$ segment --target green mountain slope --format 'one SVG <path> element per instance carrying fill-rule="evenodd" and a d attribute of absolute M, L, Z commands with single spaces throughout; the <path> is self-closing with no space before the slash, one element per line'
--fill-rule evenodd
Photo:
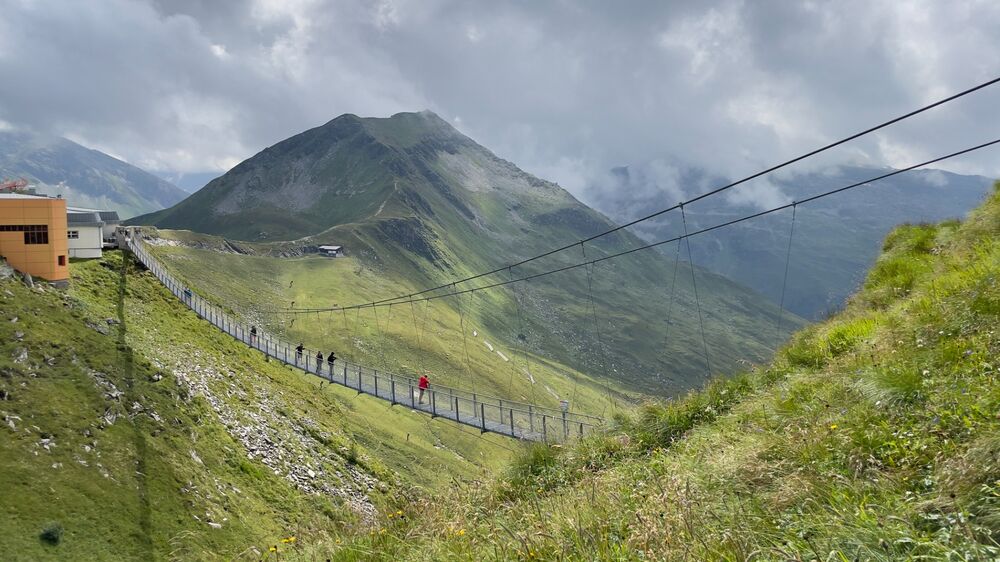
<path fill-rule="evenodd" d="M 904 222 L 932 222 L 962 217 L 981 202 L 993 183 L 989 178 L 926 169 L 895 176 L 847 194 L 812 202 L 797 209 L 796 234 L 793 242 L 785 300 L 788 309 L 808 319 L 821 319 L 839 308 L 858 287 L 878 255 L 880 242 L 893 227 Z M 791 215 L 790 211 L 708 233 L 691 239 L 695 263 L 753 289 L 777 301 L 781 292 L 780 276 L 784 270 Z M 594 194 L 594 206 L 622 223 L 662 208 L 665 200 L 674 200 L 676 193 L 659 184 L 654 174 L 642 169 L 617 168 L 611 176 L 611 184 Z M 797 174 L 770 182 L 788 198 L 801 200 L 808 196 L 884 174 L 886 169 L 843 166 L 818 172 Z M 690 228 L 705 228 L 756 212 L 761 208 L 723 198 L 708 198 L 686 208 Z M 690 198 L 708 186 L 729 183 L 723 178 L 713 178 L 696 170 L 687 170 L 665 179 Z M 668 239 L 681 231 L 680 219 L 673 215 L 638 226 L 640 236 L 650 240 Z M 753 190 L 753 183 L 738 190 Z"/>
<path fill-rule="evenodd" d="M 0 487 L 0 547 L 4 560 L 114 560 L 259 558 L 290 534 L 302 540 L 334 540 L 368 528 L 384 513 L 395 512 L 407 496 L 460 479 L 474 478 L 509 454 L 513 442 L 497 436 L 479 436 L 329 385 L 318 387 L 316 379 L 273 364 L 201 321 L 134 264 L 124 270 L 120 253 L 108 252 L 104 259 L 70 264 L 74 282 L 69 292 L 25 288 L 17 279 L 0 279 Z"/>
<path fill-rule="evenodd" d="M 311 293 L 301 293 L 302 279 L 283 273 L 280 258 L 259 267 L 253 283 L 278 285 L 276 277 L 283 277 L 287 288 L 236 300 L 213 280 L 213 254 L 195 254 L 174 259 L 177 272 L 184 276 L 187 265 L 199 264 L 190 280 L 193 286 L 221 291 L 216 296 L 242 308 L 261 310 L 295 301 L 297 307 L 320 307 L 369 301 L 417 290 L 496 267 L 611 228 L 612 223 L 554 184 L 538 179 L 497 157 L 428 111 L 375 119 L 347 115 L 279 143 L 244 162 L 173 208 L 134 219 L 132 223 L 184 229 L 254 242 L 250 250 L 273 257 L 302 255 L 319 244 L 342 244 L 356 261 L 351 267 L 326 267 L 315 257 L 299 270 L 323 271 L 323 283 L 315 282 Z M 698 384 L 709 372 L 729 372 L 742 360 L 759 361 L 767 358 L 786 332 L 802 321 L 789 314 L 777 331 L 778 309 L 772 302 L 719 276 L 696 269 L 709 355 L 706 361 L 690 269 L 684 261 L 674 277 L 673 262 L 649 251 L 596 265 L 589 274 L 581 267 L 512 288 L 447 300 L 453 318 L 463 305 L 486 331 L 502 339 L 506 349 L 523 349 L 616 385 L 641 392 L 672 393 Z M 564 266 L 585 257 L 595 258 L 642 244 L 634 235 L 622 233 L 458 287 L 466 289 Z M 320 332 L 334 338 L 338 347 L 369 361 L 341 328 L 318 323 L 309 330 L 308 316 L 295 329 L 305 332 L 294 336 L 325 348 Z M 417 343 L 400 336 L 385 348 L 415 350 Z M 271 317 L 260 320 L 278 331 L 288 319 Z M 391 281 L 380 287 L 364 280 L 373 276 Z M 499 386 L 497 378 L 486 372 L 483 384 Z M 232 244 L 204 243 L 209 246 L 229 248 Z M 403 368 L 401 360 L 386 367 Z M 668 298 L 673 285 L 676 299 Z"/>
<path fill-rule="evenodd" d="M 0 131 L 0 177 L 24 177 L 32 181 L 40 193 L 63 196 L 71 205 L 116 210 L 125 218 L 170 206 L 184 198 L 186 193 L 175 186 L 140 169 L 98 151 L 86 148 L 64 138 L 53 138 L 16 131 Z"/>
<path fill-rule="evenodd" d="M 382 560 L 487 559 L 612 560 L 995 560 L 1000 554 L 1000 366 L 1000 182 L 991 197 L 964 222 L 900 226 L 885 241 L 882 255 L 843 312 L 796 335 L 772 365 L 716 382 L 677 401 L 647 405 L 636 417 L 622 416 L 613 431 L 566 449 L 537 448 L 514 463 L 502 479 L 463 490 L 447 503 L 408 525 L 386 521 L 386 535 L 361 536 L 347 546 L 328 545 L 314 553 L 348 561 L 356 551 L 376 552 Z"/>

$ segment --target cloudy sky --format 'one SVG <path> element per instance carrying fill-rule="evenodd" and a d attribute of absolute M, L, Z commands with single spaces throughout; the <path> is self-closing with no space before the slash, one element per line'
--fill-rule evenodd
<path fill-rule="evenodd" d="M 430 108 L 500 155 L 579 194 L 603 182 L 610 167 L 632 163 L 669 177 L 678 162 L 730 176 L 755 170 L 1000 74 L 1000 3 L 993 0 L 952 2 L 860 1 L 812 2 L 700 0 L 671 2 L 374 0 L 90 0 L 86 1 L 0 0 L 0 127 L 26 128 L 65 136 L 151 170 L 163 172 L 221 172 L 270 144 L 347 112 L 374 117 Z M 823 163 L 844 161 L 900 166 L 1000 136 L 1000 88 L 996 87 L 832 154 Z M 949 164 L 952 170 L 1000 176 L 1000 154 L 995 152 Z"/>

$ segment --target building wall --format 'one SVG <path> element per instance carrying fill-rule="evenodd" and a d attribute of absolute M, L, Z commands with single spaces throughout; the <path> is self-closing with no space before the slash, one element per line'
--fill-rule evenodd
<path fill-rule="evenodd" d="M 98 226 L 70 226 L 67 231 L 74 231 L 78 233 L 78 238 L 68 238 L 68 248 L 69 256 L 73 258 L 98 258 L 102 257 L 103 240 L 102 227 Z"/>
<path fill-rule="evenodd" d="M 0 198 L 0 225 L 11 226 L 45 225 L 48 230 L 48 244 L 25 244 L 24 232 L 16 231 L 0 231 L 0 255 L 4 256 L 12 267 L 18 270 L 49 281 L 64 281 L 69 279 L 67 232 L 67 213 L 65 200 L 45 198 Z M 60 255 L 63 261 L 60 266 Z"/>

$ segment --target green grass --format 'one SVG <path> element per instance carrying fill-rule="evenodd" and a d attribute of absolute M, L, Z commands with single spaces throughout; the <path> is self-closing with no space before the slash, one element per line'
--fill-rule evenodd
<path fill-rule="evenodd" d="M 647 405 L 634 414 L 620 414 L 610 431 L 565 448 L 534 448 L 523 452 L 500 477 L 461 489 L 446 502 L 419 504 L 423 516 L 406 523 L 384 521 L 384 531 L 358 536 L 348 543 L 320 545 L 290 555 L 290 560 L 307 559 L 306 552 L 339 560 L 480 560 L 484 559 L 609 560 L 689 559 L 702 560 L 987 560 L 1000 558 L 1000 438 L 1000 339 L 997 300 L 1000 295 L 1000 184 L 994 196 L 966 222 L 902 227 L 888 239 L 885 252 L 866 283 L 844 312 L 795 336 L 771 365 L 711 384 L 678 400 Z"/>
<path fill-rule="evenodd" d="M 318 388 L 315 378 L 281 367 L 223 335 L 182 306 L 148 274 L 131 267 L 123 277 L 121 253 L 108 252 L 104 259 L 72 262 L 73 283 L 70 291 L 32 291 L 12 279 L 0 283 L 0 434 L 0 528 L 0 550 L 5 560 L 86 559 L 229 559 L 254 546 L 266 553 L 268 545 L 292 534 L 316 542 L 331 542 L 369 527 L 371 515 L 396 510 L 424 490 L 479 477 L 518 447 L 503 437 L 465 432 L 423 416 L 333 387 Z M 250 452 L 225 419 L 245 424 L 266 411 L 263 430 L 282 454 L 309 464 L 320 474 L 315 480 L 365 496 L 373 512 L 359 511 L 335 494 L 305 494 Z"/>
<path fill-rule="evenodd" d="M 261 313 L 275 304 L 296 302 L 295 307 L 329 306 L 409 292 L 414 289 L 354 258 L 331 259 L 315 257 L 287 259 L 219 253 L 213 251 L 171 247 L 157 249 L 157 253 L 169 267 L 199 291 L 289 341 L 305 343 L 310 349 L 335 350 L 341 356 L 367 366 L 415 375 L 429 371 L 433 382 L 558 408 L 558 396 L 570 398 L 575 410 L 599 413 L 610 411 L 605 380 L 596 380 L 554 360 L 524 351 L 516 335 L 517 314 L 511 310 L 507 319 L 486 321 L 484 317 L 504 314 L 504 302 L 489 294 L 475 295 L 381 308 L 288 317 Z M 507 357 L 507 361 L 486 346 L 487 341 Z M 490 325 L 503 326 L 495 332 Z"/>

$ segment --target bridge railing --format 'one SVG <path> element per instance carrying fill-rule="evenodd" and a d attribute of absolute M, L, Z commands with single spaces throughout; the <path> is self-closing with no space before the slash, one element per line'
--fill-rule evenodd
<path fill-rule="evenodd" d="M 295 346 L 260 330 L 254 335 L 250 326 L 200 296 L 169 273 L 147 249 L 138 231 L 124 228 L 119 237 L 136 257 L 166 288 L 202 318 L 236 339 L 287 365 L 298 368 L 328 381 L 396 404 L 400 404 L 432 415 L 449 419 L 487 431 L 535 441 L 559 442 L 588 434 L 602 425 L 604 420 L 597 417 L 505 399 L 462 389 L 433 384 L 421 394 L 417 378 L 367 367 L 339 358 L 332 365 L 308 350 L 298 355 Z"/>

